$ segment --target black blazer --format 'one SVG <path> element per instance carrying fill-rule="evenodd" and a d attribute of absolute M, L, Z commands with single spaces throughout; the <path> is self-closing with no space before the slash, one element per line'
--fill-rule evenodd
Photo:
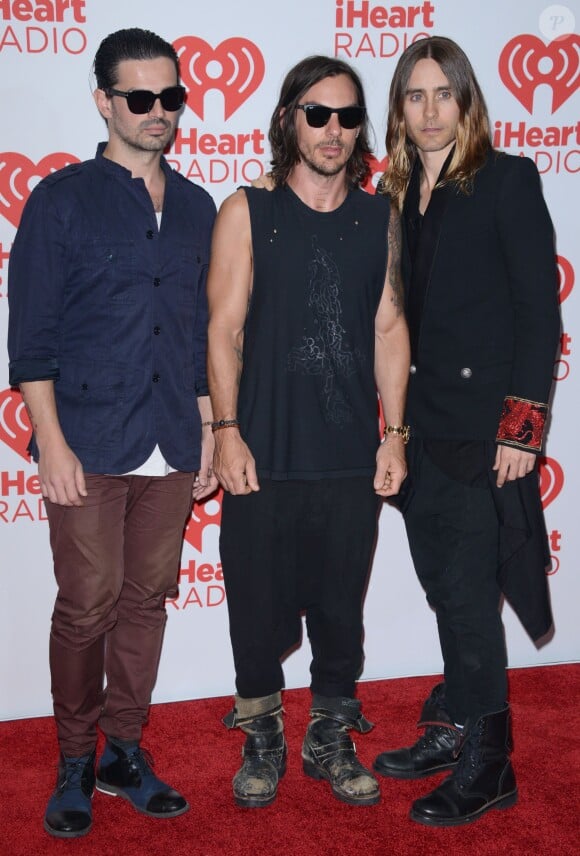
<path fill-rule="evenodd" d="M 406 284 L 407 312 L 412 343 L 412 362 L 406 417 L 415 436 L 434 439 L 495 439 L 505 395 L 547 404 L 560 330 L 553 228 L 542 194 L 538 172 L 531 160 L 492 151 L 474 179 L 472 192 L 467 196 L 451 184 L 435 190 L 424 218 L 420 252 L 415 261 L 427 283 L 418 308 L 412 301 L 413 272 L 408 251 L 403 256 L 403 276 Z M 407 197 L 416 189 L 420 171 L 417 159 Z M 408 224 L 403 216 L 404 244 L 408 248 Z"/>

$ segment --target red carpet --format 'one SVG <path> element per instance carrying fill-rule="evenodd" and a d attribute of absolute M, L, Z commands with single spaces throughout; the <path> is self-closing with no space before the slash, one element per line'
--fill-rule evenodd
<path fill-rule="evenodd" d="M 35 856 L 73 853 L 85 856 L 264 856 L 271 854 L 287 856 L 433 856 L 569 856 L 580 852 L 579 798 L 580 670 L 579 664 L 510 671 L 515 747 L 513 759 L 521 799 L 514 809 L 490 812 L 476 824 L 450 829 L 428 829 L 407 819 L 411 799 L 429 791 L 435 779 L 401 782 L 381 778 L 382 802 L 375 807 L 355 808 L 338 803 L 325 783 L 307 779 L 300 768 L 300 744 L 308 716 L 309 693 L 305 690 L 287 691 L 284 698 L 286 730 L 290 749 L 288 770 L 281 784 L 277 802 L 267 809 L 247 810 L 234 807 L 229 780 L 239 764 L 243 734 L 237 730 L 228 732 L 220 721 L 231 699 L 213 699 L 154 706 L 143 743 L 158 761 L 157 773 L 186 795 L 192 808 L 186 815 L 165 822 L 138 815 L 125 800 L 94 794 L 94 827 L 86 838 L 70 840 L 53 839 L 41 828 L 45 806 L 55 780 L 56 751 L 51 718 L 0 723 L 0 853 L 4 856 Z M 359 755 L 367 765 L 382 750 L 415 741 L 414 725 L 423 699 L 436 679 L 425 677 L 360 684 L 365 715 L 377 725 L 371 733 L 357 738 Z"/>

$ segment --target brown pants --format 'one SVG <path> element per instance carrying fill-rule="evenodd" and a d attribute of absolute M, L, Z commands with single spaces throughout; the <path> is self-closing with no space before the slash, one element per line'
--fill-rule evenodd
<path fill-rule="evenodd" d="M 54 712 L 61 751 L 70 758 L 90 753 L 96 744 L 98 723 L 106 735 L 129 740 L 140 740 L 155 683 L 166 620 L 165 597 L 175 595 L 184 527 L 191 506 L 193 474 L 176 472 L 164 477 L 86 475 L 88 494 L 82 507 L 67 507 L 46 502 L 58 592 L 52 619 L 50 658 Z"/>

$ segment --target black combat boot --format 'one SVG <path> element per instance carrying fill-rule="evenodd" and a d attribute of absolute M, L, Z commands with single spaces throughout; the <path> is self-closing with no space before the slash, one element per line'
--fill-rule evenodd
<path fill-rule="evenodd" d="M 464 824 L 476 820 L 492 808 L 503 809 L 513 806 L 517 801 L 517 791 L 514 773 L 509 757 L 512 747 L 510 728 L 510 711 L 507 705 L 503 710 L 482 716 L 472 724 L 467 722 L 465 728 L 466 736 L 456 770 L 431 793 L 413 803 L 409 817 L 420 823 L 433 826 L 451 826 Z"/>
<path fill-rule="evenodd" d="M 347 698 L 327 698 L 315 695 L 310 713 L 312 718 L 307 730 L 302 748 L 303 768 L 306 774 L 315 779 L 324 779 L 329 782 L 333 793 L 338 799 L 351 805 L 374 805 L 380 800 L 380 794 L 378 784 L 372 773 L 363 766 L 356 756 L 355 746 L 347 731 L 355 729 L 362 733 L 368 732 L 373 726 L 361 715 L 359 701 Z"/>
<path fill-rule="evenodd" d="M 237 726 L 246 734 L 246 740 L 242 750 L 243 763 L 233 779 L 233 790 L 235 803 L 242 807 L 253 808 L 264 807 L 273 803 L 277 795 L 278 780 L 285 774 L 287 750 L 283 729 L 281 695 L 279 692 L 269 696 L 253 699 L 243 699 L 236 695 L 234 711 L 223 721 L 230 728 Z"/>
<path fill-rule="evenodd" d="M 406 748 L 384 752 L 375 759 L 374 770 L 384 776 L 402 779 L 416 779 L 432 775 L 453 768 L 457 765 L 463 730 L 455 726 L 445 706 L 445 684 L 441 683 L 434 687 L 430 695 L 424 704 L 417 727 L 425 728 L 425 732 L 413 746 Z"/>

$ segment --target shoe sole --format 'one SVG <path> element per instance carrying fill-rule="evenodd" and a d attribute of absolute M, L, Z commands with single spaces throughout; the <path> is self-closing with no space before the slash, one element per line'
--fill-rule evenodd
<path fill-rule="evenodd" d="M 428 826 L 436 826 L 440 827 L 449 826 L 458 826 L 467 824 L 477 820 L 490 810 L 495 809 L 504 810 L 512 807 L 518 802 L 518 793 L 517 790 L 512 793 L 496 799 L 470 815 L 459 818 L 442 819 L 436 818 L 432 818 L 415 813 L 412 808 L 408 816 L 416 822 Z"/>
<path fill-rule="evenodd" d="M 454 769 L 458 762 L 443 765 L 420 772 L 416 771 L 402 771 L 392 770 L 388 768 L 384 768 L 374 763 L 372 769 L 384 777 L 407 780 L 415 780 L 424 778 L 435 775 L 439 773 Z"/>
<path fill-rule="evenodd" d="M 157 813 L 149 811 L 137 805 L 126 792 L 121 789 L 103 782 L 98 779 L 96 781 L 96 789 L 100 792 L 113 797 L 119 796 L 126 800 L 139 812 L 150 817 L 158 819 L 168 819 L 179 816 L 187 812 L 191 806 L 186 802 L 184 807 L 171 812 Z"/>
<path fill-rule="evenodd" d="M 44 821 L 43 826 L 47 833 L 54 837 L 61 838 L 76 838 L 84 836 L 92 829 L 92 821 L 87 827 L 82 830 L 69 832 L 56 830 Z"/>
<path fill-rule="evenodd" d="M 344 794 L 337 790 L 333 785 L 327 772 L 311 762 L 303 758 L 303 770 L 306 775 L 315 780 L 324 780 L 329 782 L 333 795 L 342 802 L 354 806 L 371 806 L 377 804 L 380 800 L 380 792 L 370 797 L 354 798 Z"/>
<path fill-rule="evenodd" d="M 264 808 L 269 806 L 277 799 L 277 792 L 268 798 L 261 801 L 258 797 L 247 798 L 234 796 L 234 801 L 237 806 L 243 808 L 248 808 L 252 809 L 259 808 Z"/>

